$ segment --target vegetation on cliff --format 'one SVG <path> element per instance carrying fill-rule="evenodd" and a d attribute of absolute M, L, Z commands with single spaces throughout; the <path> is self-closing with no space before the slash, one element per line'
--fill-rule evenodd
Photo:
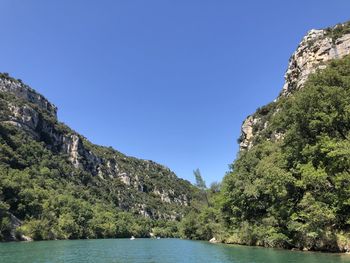
<path fill-rule="evenodd" d="M 56 117 L 40 105 L 35 103 L 34 97 L 39 95 L 18 81 L 3 73 L 0 78 L 6 81 L 0 93 L 0 240 L 8 240 L 19 239 L 24 235 L 36 240 L 119 237 L 147 237 L 151 233 L 164 236 L 178 236 L 178 222 L 186 211 L 190 209 L 188 205 L 198 192 L 189 182 L 178 178 L 167 168 L 153 162 L 126 156 L 114 149 L 95 145 L 63 124 L 57 121 Z M 21 89 L 20 96 L 4 90 L 5 85 Z M 23 90 L 31 92 L 30 100 L 24 95 Z M 43 101 L 43 97 L 37 97 Z M 70 138 L 76 138 L 75 142 Z"/>
<path fill-rule="evenodd" d="M 231 171 L 224 179 L 222 192 L 223 204 L 221 208 L 226 225 L 231 232 L 226 241 L 244 244 L 291 248 L 291 247 L 333 251 L 345 250 L 350 237 L 350 81 L 350 56 L 339 60 L 333 60 L 326 68 L 310 76 L 303 89 L 287 97 L 280 99 L 258 113 L 267 118 L 267 125 L 257 136 L 251 149 L 247 151 L 242 151 L 231 167 Z"/>
<path fill-rule="evenodd" d="M 124 184 L 117 178 L 107 180 L 103 180 L 82 170 L 74 168 L 64 155 L 56 155 L 46 148 L 44 143 L 34 140 L 24 132 L 13 126 L 1 124 L 0 130 L 0 239 L 8 237 L 12 231 L 11 220 L 11 214 L 23 221 L 23 225 L 16 229 L 16 233 L 18 237 L 23 234 L 36 240 L 55 239 L 97 238 L 116 237 L 129 237 L 133 235 L 139 237 L 146 237 L 155 229 L 157 233 L 161 232 L 163 236 L 177 235 L 176 220 L 157 220 L 139 215 L 136 211 L 124 210 L 119 207 L 129 207 L 125 200 L 130 199 L 129 203 L 144 202 L 151 206 L 151 200 L 142 200 L 143 196 L 134 191 L 125 188 Z M 159 209 L 177 209 L 171 204 L 158 204 L 152 204 Z"/>

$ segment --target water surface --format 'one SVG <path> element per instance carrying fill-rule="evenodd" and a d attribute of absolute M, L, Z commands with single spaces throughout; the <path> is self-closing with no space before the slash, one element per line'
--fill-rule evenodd
<path fill-rule="evenodd" d="M 215 244 L 211 244 L 207 242 L 183 240 L 177 239 L 162 239 L 158 240 L 150 239 L 137 239 L 132 241 L 127 239 L 106 239 L 102 240 L 76 240 L 31 242 L 9 243 L 0 243 L 0 263 L 20 263 L 24 262 L 29 263 L 33 262 L 38 263 L 78 262 L 91 263 L 126 263 L 130 262 L 135 263 L 175 263 L 182 262 L 191 263 L 220 262 L 224 263 L 228 262 L 233 263 L 346 263 L 350 263 L 350 255 L 303 252 L 273 249 Z"/>

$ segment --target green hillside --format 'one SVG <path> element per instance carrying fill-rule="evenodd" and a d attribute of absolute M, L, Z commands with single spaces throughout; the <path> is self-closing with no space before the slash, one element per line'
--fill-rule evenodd
<path fill-rule="evenodd" d="M 147 237 L 156 229 L 166 235 L 177 235 L 177 223 L 188 210 L 195 193 L 194 187 L 187 181 L 178 178 L 167 168 L 154 162 L 126 156 L 113 149 L 92 144 L 88 140 L 57 120 L 55 106 L 19 80 L 14 79 L 5 74 L 0 74 L 0 239 L 9 240 L 22 239 L 26 236 L 36 240 L 47 239 L 123 237 L 138 236 Z"/>

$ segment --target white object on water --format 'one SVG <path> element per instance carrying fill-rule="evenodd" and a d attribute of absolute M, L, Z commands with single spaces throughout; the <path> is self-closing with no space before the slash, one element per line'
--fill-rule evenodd
<path fill-rule="evenodd" d="M 215 237 L 214 237 L 208 241 L 211 243 L 219 243 L 218 239 L 217 241 Z"/>
<path fill-rule="evenodd" d="M 131 236 L 130 240 L 135 240 L 135 237 L 133 236 Z"/>

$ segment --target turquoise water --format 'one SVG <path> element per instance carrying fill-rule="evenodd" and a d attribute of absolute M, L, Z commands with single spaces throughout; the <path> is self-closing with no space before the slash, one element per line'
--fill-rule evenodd
<path fill-rule="evenodd" d="M 132 241 L 127 239 L 107 239 L 103 240 L 85 240 L 63 241 L 52 241 L 12 243 L 0 243 L 0 263 L 42 262 L 49 263 L 53 262 L 96 263 L 126 263 L 130 262 L 137 263 L 176 263 L 180 262 L 197 263 L 215 262 L 252 263 L 329 263 L 350 262 L 350 255 L 331 254 L 304 252 L 298 252 L 283 250 L 216 244 L 211 244 L 207 242 L 182 240 L 178 239 L 162 239 L 158 240 L 146 239 L 137 239 Z"/>

